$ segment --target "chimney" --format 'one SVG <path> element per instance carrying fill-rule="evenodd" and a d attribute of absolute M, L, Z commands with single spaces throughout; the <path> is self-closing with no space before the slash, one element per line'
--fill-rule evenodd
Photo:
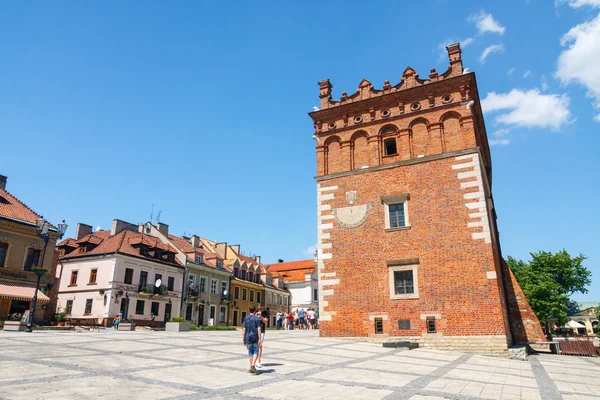
<path fill-rule="evenodd" d="M 278 263 L 282 263 L 285 261 L 282 259 L 278 259 Z"/>
<path fill-rule="evenodd" d="M 7 181 L 7 177 L 3 175 L 0 175 L 0 189 L 3 189 L 3 191 L 6 187 Z"/>
<path fill-rule="evenodd" d="M 138 232 L 138 225 L 129 223 L 118 219 L 114 219 L 112 223 L 111 231 L 111 235 L 115 235 L 124 230 L 130 230 L 136 232 Z"/>
<path fill-rule="evenodd" d="M 157 223 L 157 228 L 163 235 L 168 236 L 168 225 L 160 222 Z"/>
<path fill-rule="evenodd" d="M 457 75 L 461 75 L 463 72 L 463 66 L 461 56 L 462 51 L 459 43 L 455 43 L 447 46 L 446 49 L 448 53 L 450 63 L 451 71 L 451 76 Z"/>
<path fill-rule="evenodd" d="M 230 245 L 230 247 L 233 251 L 236 254 L 234 255 L 239 255 L 240 253 L 240 245 Z"/>
<path fill-rule="evenodd" d="M 261 256 L 254 255 L 253 258 L 259 265 L 261 262 Z"/>
<path fill-rule="evenodd" d="M 93 229 L 92 226 L 86 224 L 78 223 L 76 229 L 75 239 L 78 240 L 92 233 Z"/>
<path fill-rule="evenodd" d="M 200 238 L 196 235 L 192 235 L 189 241 L 194 247 L 201 247 L 200 244 Z"/>
<path fill-rule="evenodd" d="M 225 242 L 221 243 L 217 243 L 215 247 L 216 247 L 217 252 L 218 256 L 224 259 L 227 259 L 227 243 Z"/>

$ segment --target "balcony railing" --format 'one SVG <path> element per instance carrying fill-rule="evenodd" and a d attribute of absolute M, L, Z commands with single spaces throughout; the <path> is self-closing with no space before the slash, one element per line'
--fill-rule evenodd
<path fill-rule="evenodd" d="M 190 297 L 198 297 L 200 292 L 199 293 L 199 288 L 189 288 L 188 293 Z"/>

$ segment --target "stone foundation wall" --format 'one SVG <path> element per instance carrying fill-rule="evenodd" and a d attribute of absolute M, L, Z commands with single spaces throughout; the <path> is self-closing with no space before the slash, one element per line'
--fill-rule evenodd
<path fill-rule="evenodd" d="M 502 335 L 484 336 L 444 336 L 426 335 L 428 336 L 404 337 L 381 337 L 383 338 L 372 337 L 367 340 L 370 342 L 381 343 L 395 341 L 408 341 L 418 343 L 420 348 L 435 348 L 440 350 L 457 351 L 472 354 L 501 357 L 508 357 L 508 350 L 507 337 Z"/>

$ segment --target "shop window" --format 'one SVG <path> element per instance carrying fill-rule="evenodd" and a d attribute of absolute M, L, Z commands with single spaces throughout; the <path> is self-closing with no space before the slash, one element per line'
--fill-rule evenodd
<path fill-rule="evenodd" d="M 151 311 L 152 315 L 157 316 L 159 315 L 159 309 L 160 303 L 158 302 L 152 302 L 151 307 Z"/>

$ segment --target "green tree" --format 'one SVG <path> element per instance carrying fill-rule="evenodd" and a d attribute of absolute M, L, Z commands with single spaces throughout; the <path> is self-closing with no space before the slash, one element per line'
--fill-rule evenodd
<path fill-rule="evenodd" d="M 554 254 L 550 252 L 541 251 L 536 253 L 530 253 L 532 258 L 529 263 L 509 257 L 508 264 L 513 272 L 531 307 L 540 321 L 546 321 L 551 318 L 557 318 L 561 324 L 567 321 L 570 297 L 575 293 L 587 293 L 587 287 L 591 282 L 591 272 L 581 264 L 587 258 L 582 254 L 573 258 L 565 249 Z"/>

